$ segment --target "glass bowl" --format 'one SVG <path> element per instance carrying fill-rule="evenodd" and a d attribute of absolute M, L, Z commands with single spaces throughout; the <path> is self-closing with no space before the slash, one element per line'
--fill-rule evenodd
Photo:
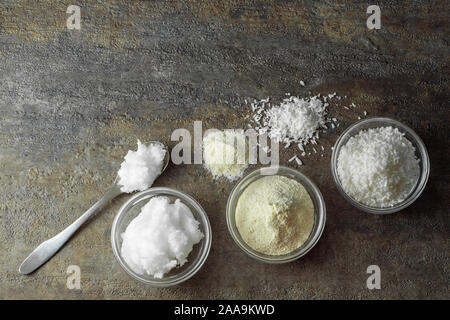
<path fill-rule="evenodd" d="M 318 241 L 324 229 L 326 218 L 326 212 L 325 203 L 321 193 L 317 187 L 311 180 L 301 173 L 291 168 L 280 166 L 275 167 L 265 167 L 254 170 L 239 181 L 233 189 L 228 199 L 226 210 L 226 218 L 229 231 L 233 239 L 236 243 L 246 254 L 255 259 L 262 262 L 277 264 L 291 262 L 301 257 L 311 250 Z M 235 217 L 237 203 L 244 190 L 253 182 L 267 175 L 280 175 L 293 179 L 302 184 L 309 194 L 314 204 L 314 223 L 313 228 L 307 240 L 301 246 L 289 253 L 282 255 L 268 255 L 257 251 L 251 248 L 242 238 L 237 228 Z"/>
<path fill-rule="evenodd" d="M 331 159 L 331 169 L 333 178 L 339 191 L 346 200 L 359 209 L 365 212 L 377 214 L 390 214 L 401 210 L 412 204 L 420 195 L 423 191 L 428 180 L 430 169 L 430 163 L 428 154 L 425 145 L 418 135 L 409 127 L 395 120 L 388 118 L 369 118 L 354 123 L 343 132 L 335 143 Z M 415 149 L 416 156 L 419 160 L 420 171 L 419 178 L 415 186 L 411 191 L 408 197 L 403 201 L 393 206 L 383 208 L 368 206 L 358 202 L 352 198 L 344 191 L 339 178 L 337 170 L 337 163 L 340 150 L 347 142 L 351 138 L 363 129 L 391 126 L 398 129 L 400 132 L 404 133 L 406 138 L 411 142 Z"/>
<path fill-rule="evenodd" d="M 128 200 L 120 209 L 113 222 L 111 233 L 111 242 L 114 255 L 121 267 L 133 278 L 145 284 L 157 287 L 166 287 L 179 284 L 193 276 L 203 265 L 209 253 L 212 238 L 211 229 L 208 217 L 203 209 L 193 198 L 186 194 L 173 189 L 161 187 L 157 187 L 138 193 Z M 121 251 L 122 239 L 121 235 L 126 229 L 130 222 L 140 213 L 141 209 L 150 199 L 156 196 L 166 196 L 172 201 L 179 199 L 190 208 L 194 217 L 199 223 L 199 227 L 204 236 L 200 242 L 193 246 L 193 249 L 188 256 L 188 261 L 181 267 L 174 268 L 161 279 L 158 279 L 146 274 L 142 275 L 135 272 L 130 268 L 122 257 L 120 251 Z"/>

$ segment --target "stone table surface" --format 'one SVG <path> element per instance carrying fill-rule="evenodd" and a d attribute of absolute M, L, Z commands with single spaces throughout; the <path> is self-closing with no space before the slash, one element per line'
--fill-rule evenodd
<path fill-rule="evenodd" d="M 381 30 L 369 30 L 366 25 L 368 3 L 363 1 L 235 1 L 231 0 L 191 1 L 83 1 L 81 5 L 81 30 L 68 30 L 66 9 L 74 1 L 7 1 L 0 2 L 0 192 L 0 298 L 129 299 L 251 299 L 256 298 L 295 299 L 342 298 L 347 299 L 450 298 L 449 293 L 449 90 L 449 14 L 447 1 L 378 1 L 381 11 Z M 302 259 L 283 265 L 262 264 L 248 257 L 235 245 L 227 230 L 224 206 L 234 183 L 223 180 L 215 181 L 201 165 L 171 165 L 155 185 L 176 188 L 195 197 L 207 212 L 212 225 L 213 243 L 206 264 L 193 278 L 177 286 L 163 289 L 145 286 L 130 278 L 115 261 L 110 244 L 110 231 L 115 214 L 129 196 L 118 197 L 81 229 L 57 255 L 33 274 L 26 276 L 18 274 L 19 264 L 38 244 L 62 230 L 98 199 L 113 181 L 123 156 L 136 145 L 136 140 L 159 140 L 173 147 L 177 143 L 169 138 L 174 129 L 185 128 L 192 132 L 195 119 L 203 122 L 203 128 L 246 128 L 249 109 L 244 100 L 267 98 L 279 101 L 288 93 L 302 97 L 308 94 L 327 94 L 336 92 L 343 100 L 334 99 L 329 108 L 330 116 L 338 118 L 340 126 L 321 136 L 319 143 L 325 147 L 324 158 L 318 153 L 302 158 L 305 164 L 299 167 L 287 160 L 296 153 L 295 147 L 280 150 L 281 163 L 295 168 L 308 175 L 321 189 L 327 205 L 327 223 L 320 242 Z M 331 147 L 343 130 L 360 117 L 387 116 L 401 121 L 413 128 L 425 142 L 431 159 L 431 175 L 424 193 L 412 206 L 395 214 L 383 216 L 367 214 L 351 206 L 337 191 L 330 172 Z M 381 290 L 369 290 L 366 285 L 368 265 L 378 265 L 381 270 Z M 67 289 L 67 267 L 75 264 L 81 268 L 81 290 Z M 352 103 L 358 107 L 348 110 L 342 107 Z"/>

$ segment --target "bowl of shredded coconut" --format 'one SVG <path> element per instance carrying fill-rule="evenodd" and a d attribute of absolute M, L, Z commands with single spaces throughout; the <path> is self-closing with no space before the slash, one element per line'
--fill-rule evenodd
<path fill-rule="evenodd" d="M 356 207 L 368 213 L 385 214 L 396 212 L 401 210 L 412 204 L 420 195 L 423 191 L 428 179 L 430 168 L 428 153 L 424 144 L 418 135 L 409 127 L 395 120 L 387 118 L 370 118 L 355 123 L 345 130 L 336 142 L 331 159 L 332 174 L 339 191 L 348 201 Z"/>
<path fill-rule="evenodd" d="M 114 254 L 121 267 L 133 278 L 143 283 L 157 287 L 165 287 L 178 284 L 190 278 L 202 267 L 209 253 L 211 242 L 211 229 L 208 217 L 202 207 L 190 196 L 182 192 L 170 188 L 158 187 L 141 192 L 129 199 L 120 209 L 113 222 L 111 233 L 111 241 Z"/>

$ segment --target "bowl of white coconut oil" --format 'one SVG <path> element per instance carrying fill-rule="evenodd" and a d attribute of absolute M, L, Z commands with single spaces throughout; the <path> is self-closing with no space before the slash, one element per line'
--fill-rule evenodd
<path fill-rule="evenodd" d="M 212 237 L 210 224 L 206 213 L 199 203 L 189 195 L 173 189 L 161 187 L 156 187 L 136 194 L 121 207 L 114 220 L 111 232 L 111 242 L 114 255 L 118 262 L 125 272 L 135 279 L 145 284 L 157 287 L 166 287 L 176 285 L 190 278 L 199 271 L 206 260 L 210 250 Z"/>

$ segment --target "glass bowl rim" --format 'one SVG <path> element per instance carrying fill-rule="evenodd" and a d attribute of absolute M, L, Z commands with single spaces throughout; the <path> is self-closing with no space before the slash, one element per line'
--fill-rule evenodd
<path fill-rule="evenodd" d="M 351 124 L 341 133 L 334 145 L 331 158 L 331 170 L 333 179 L 340 194 L 351 204 L 355 207 L 365 212 L 375 214 L 381 215 L 394 213 L 404 209 L 417 200 L 424 190 L 428 180 L 430 172 L 430 162 L 428 153 L 425 144 L 415 131 L 406 125 L 397 120 L 387 117 L 371 117 L 369 118 L 363 119 Z M 358 202 L 349 196 L 344 190 L 339 179 L 337 171 L 337 164 L 339 152 L 343 145 L 344 141 L 349 135 L 351 131 L 360 128 L 353 136 L 362 130 L 366 130 L 365 128 L 361 128 L 364 124 L 377 123 L 380 123 L 380 127 L 390 125 L 401 130 L 401 132 L 406 132 L 414 139 L 408 139 L 416 149 L 416 152 L 420 154 L 420 160 L 421 173 L 418 179 L 418 183 L 415 188 L 405 200 L 396 205 L 389 207 L 381 208 L 369 206 Z"/>
<path fill-rule="evenodd" d="M 269 166 L 257 168 L 247 174 L 238 181 L 233 188 L 228 198 L 226 208 L 226 219 L 228 230 L 233 240 L 242 251 L 252 258 L 264 263 L 275 264 L 281 264 L 291 262 L 300 258 L 308 253 L 317 243 L 321 237 L 326 224 L 326 205 L 320 190 L 312 180 L 304 174 L 297 170 L 286 166 L 279 165 L 277 166 Z M 244 240 L 240 241 L 237 238 L 232 229 L 231 216 L 235 214 L 235 210 L 231 208 L 234 197 L 242 185 L 254 176 L 261 176 L 256 179 L 270 175 L 262 175 L 261 171 L 270 168 L 272 169 L 277 168 L 276 176 L 279 171 L 285 171 L 294 175 L 296 178 L 295 180 L 302 184 L 308 191 L 311 190 L 310 197 L 317 202 L 317 209 L 315 205 L 315 219 L 317 219 L 317 229 L 312 236 L 306 240 L 307 242 L 305 247 L 300 251 L 294 254 L 290 253 L 282 255 L 269 255 L 260 253 L 246 245 Z M 293 252 L 297 250 L 296 248 Z"/>
<path fill-rule="evenodd" d="M 175 189 L 164 187 L 155 187 L 139 192 L 126 201 L 119 210 L 114 219 L 111 230 L 111 244 L 114 255 L 115 258 L 123 270 L 134 279 L 144 284 L 156 287 L 167 287 L 176 285 L 187 280 L 196 274 L 201 268 L 205 262 L 209 254 L 212 240 L 212 231 L 208 216 L 202 206 L 191 196 L 181 191 Z M 182 202 L 187 203 L 191 206 L 194 207 L 198 214 L 202 217 L 202 221 L 198 221 L 203 225 L 204 233 L 204 238 L 201 240 L 206 242 L 204 247 L 197 259 L 192 262 L 194 266 L 189 272 L 182 277 L 164 281 L 164 278 L 157 281 L 153 281 L 142 277 L 131 269 L 125 262 L 121 256 L 119 249 L 116 245 L 115 237 L 119 227 L 118 223 L 121 217 L 125 215 L 128 211 L 136 205 L 135 202 L 148 195 L 150 195 L 149 199 L 156 196 L 163 195 L 167 195 L 179 198 Z"/>

